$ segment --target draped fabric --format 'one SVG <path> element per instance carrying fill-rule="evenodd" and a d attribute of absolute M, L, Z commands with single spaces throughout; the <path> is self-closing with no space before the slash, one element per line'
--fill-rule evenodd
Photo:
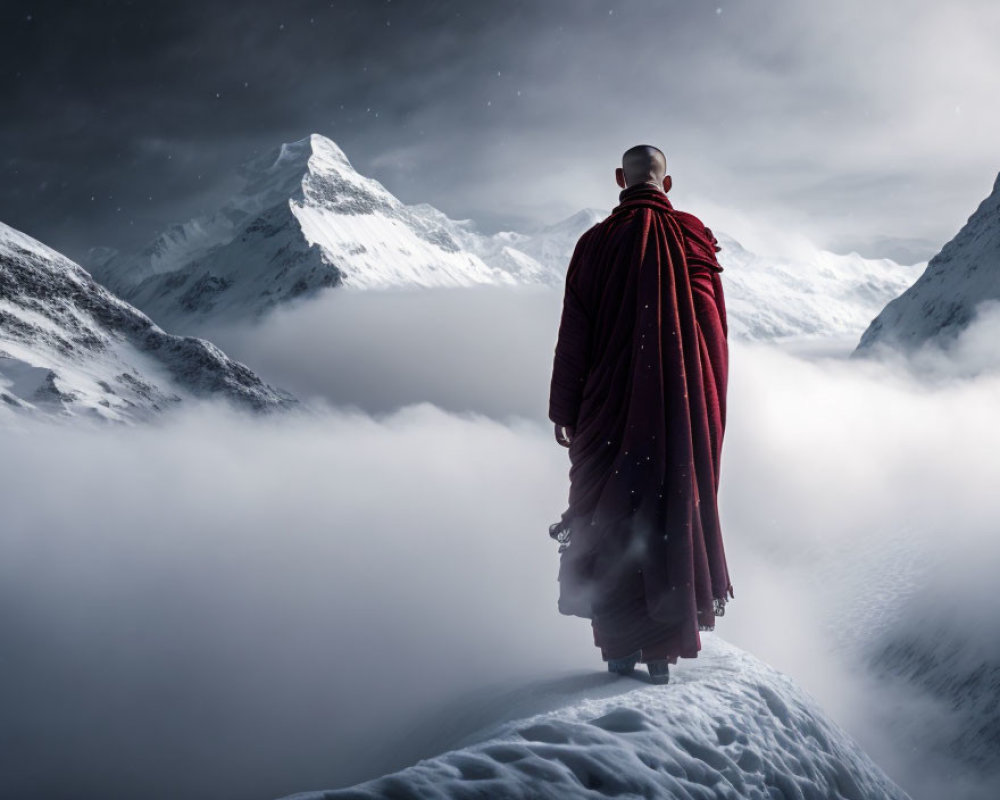
<path fill-rule="evenodd" d="M 549 413 L 553 423 L 576 427 L 571 445 L 569 506 L 556 526 L 568 539 L 561 552 L 559 610 L 594 620 L 595 640 L 609 658 L 644 648 L 670 658 L 695 656 L 700 648 L 699 630 L 711 629 L 733 591 L 726 563 L 717 505 L 728 368 L 727 323 L 715 237 L 695 216 L 674 210 L 665 193 L 649 184 L 625 189 L 611 215 L 581 236 L 569 266 L 551 382 Z"/>

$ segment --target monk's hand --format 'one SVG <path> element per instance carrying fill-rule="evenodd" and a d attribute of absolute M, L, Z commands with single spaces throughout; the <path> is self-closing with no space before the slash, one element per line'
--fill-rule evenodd
<path fill-rule="evenodd" d="M 574 427 L 557 424 L 555 426 L 555 434 L 556 440 L 562 447 L 569 447 L 574 437 L 575 433 Z"/>

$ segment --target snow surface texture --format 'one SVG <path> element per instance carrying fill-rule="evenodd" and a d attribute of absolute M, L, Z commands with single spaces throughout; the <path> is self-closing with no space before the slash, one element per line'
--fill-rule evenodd
<path fill-rule="evenodd" d="M 350 789 L 294 794 L 288 800 L 334 800 L 493 798 L 641 797 L 648 798 L 797 798 L 819 800 L 907 797 L 838 726 L 826 718 L 819 706 L 790 679 L 716 636 L 705 633 L 700 658 L 673 670 L 668 687 L 639 683 L 629 692 L 607 698 L 600 690 L 575 694 L 562 708 L 502 724 L 473 738 L 479 741 Z M 635 679 L 607 677 L 611 685 Z"/>
<path fill-rule="evenodd" d="M 0 399 L 4 413 L 20 412 L 62 416 L 82 415 L 113 421 L 141 420 L 190 396 L 221 396 L 249 408 L 262 409 L 291 405 L 293 398 L 264 384 L 255 374 L 205 340 L 168 335 L 141 312 L 115 297 L 75 263 L 24 234 L 0 223 Z"/>
<path fill-rule="evenodd" d="M 98 279 L 163 324 L 182 331 L 258 317 L 280 303 L 310 296 L 328 287 L 363 289 L 528 284 L 560 286 L 579 236 L 607 214 L 588 208 L 561 222 L 526 233 L 481 234 L 471 221 L 454 221 L 429 204 L 404 205 L 376 181 L 358 174 L 338 145 L 316 133 L 250 161 L 242 168 L 243 189 L 217 212 L 168 229 L 140 254 L 117 254 L 104 248 L 93 250 L 87 265 Z M 918 270 L 852 254 L 844 256 L 814 250 L 797 259 L 765 257 L 748 252 L 732 239 L 721 235 L 733 336 L 754 339 L 826 334 L 856 336 L 886 302 L 907 288 Z"/>
<path fill-rule="evenodd" d="M 909 351 L 933 339 L 942 344 L 955 339 L 960 332 L 966 329 L 983 301 L 1000 301 L 1000 175 L 991 194 L 981 204 L 962 229 L 928 264 L 925 271 L 910 288 L 887 305 L 864 333 L 858 346 L 859 353 L 880 346 Z"/>

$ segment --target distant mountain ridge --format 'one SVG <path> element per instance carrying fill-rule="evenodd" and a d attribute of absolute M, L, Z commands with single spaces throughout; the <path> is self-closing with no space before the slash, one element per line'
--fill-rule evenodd
<path fill-rule="evenodd" d="M 945 343 L 953 339 L 966 328 L 975 316 L 977 307 L 985 301 L 1000 300 L 1000 174 L 990 195 L 982 202 L 963 227 L 928 264 L 924 272 L 911 287 L 887 304 L 862 335 L 856 352 L 860 354 L 882 347 L 910 351 L 929 341 Z"/>
<path fill-rule="evenodd" d="M 335 142 L 314 133 L 249 161 L 240 171 L 244 186 L 220 210 L 168 229 L 139 254 L 120 254 L 103 249 L 93 250 L 87 264 L 98 279 L 159 322 L 180 331 L 259 318 L 280 303 L 312 296 L 327 288 L 358 289 L 534 284 L 561 287 L 577 240 L 583 232 L 607 216 L 607 212 L 587 208 L 558 223 L 528 232 L 481 233 L 470 220 L 453 220 L 429 204 L 404 205 L 379 183 L 358 173 Z M 760 340 L 799 336 L 856 336 L 889 300 L 911 284 L 917 270 L 886 260 L 814 251 L 794 260 L 754 254 L 720 233 L 731 333 L 738 338 Z"/>
<path fill-rule="evenodd" d="M 818 249 L 795 256 L 770 256 L 752 252 L 724 233 L 716 232 L 722 249 L 717 256 L 724 269 L 722 276 L 730 325 L 730 335 L 741 339 L 761 341 L 798 337 L 856 337 L 886 302 L 910 285 L 923 265 L 900 265 L 889 259 L 866 258 L 856 253 L 838 254 Z"/>
<path fill-rule="evenodd" d="M 223 397 L 242 407 L 260 410 L 292 406 L 295 398 L 262 382 L 250 369 L 231 359 L 208 341 L 165 333 L 145 315 L 109 292 L 73 261 L 24 234 L 0 223 L 0 398 L 4 412 L 61 416 L 84 416 L 111 421 L 134 421 L 149 417 L 190 397 Z"/>

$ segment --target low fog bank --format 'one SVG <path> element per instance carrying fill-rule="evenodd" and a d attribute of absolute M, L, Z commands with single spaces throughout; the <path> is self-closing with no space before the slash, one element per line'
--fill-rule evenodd
<path fill-rule="evenodd" d="M 893 370 L 912 374 L 926 384 L 945 384 L 958 379 L 985 376 L 1000 370 L 1000 349 L 996 346 L 1000 337 L 1000 300 L 986 300 L 975 305 L 970 323 L 966 327 L 940 334 L 937 339 L 931 339 L 908 351 L 897 350 L 883 342 L 876 342 L 868 355 L 877 359 Z"/>
<path fill-rule="evenodd" d="M 4 795 L 37 796 L 261 798 L 354 782 L 402 766 L 472 732 L 483 719 L 461 719 L 468 698 L 517 697 L 539 681 L 575 681 L 602 668 L 586 622 L 556 614 L 556 551 L 545 529 L 565 507 L 567 459 L 543 419 L 559 305 L 557 292 L 351 293 L 273 317 L 232 351 L 274 381 L 311 398 L 311 412 L 261 418 L 207 404 L 167 417 L 160 424 L 129 429 L 26 425 L 0 432 L 8 469 L 0 493 L 5 522 L 0 540 L 0 625 L 6 646 L 0 665 L 0 773 Z M 734 342 L 721 504 L 735 595 L 717 633 L 798 679 L 917 800 L 940 797 L 927 772 L 952 776 L 948 797 L 984 798 L 989 762 L 973 766 L 949 750 L 956 712 L 928 700 L 927 688 L 880 658 L 891 641 L 946 641 L 964 666 L 997 667 L 999 599 L 985 584 L 1000 570 L 1000 500 L 995 493 L 1000 375 L 983 369 L 973 378 L 926 381 L 895 365 Z M 924 623 L 931 608 L 950 635 Z"/>
<path fill-rule="evenodd" d="M 0 565 L 0 618 L 5 646 L 0 687 L 3 793 L 10 796 L 179 797 L 272 797 L 302 788 L 351 782 L 396 768 L 423 754 L 424 741 L 400 742 L 421 717 L 461 694 L 502 681 L 543 677 L 594 663 L 587 631 L 555 614 L 555 548 L 545 528 L 563 510 L 562 455 L 537 426 L 450 415 L 424 404 L 380 420 L 338 411 L 265 420 L 206 405 L 150 428 L 89 430 L 33 426 L 1 435 L 9 472 L 0 491 L 5 520 Z"/>
<path fill-rule="evenodd" d="M 883 362 L 834 359 L 806 360 L 764 345 L 733 347 L 733 368 L 721 498 L 726 540 L 734 566 L 736 626 L 720 628 L 723 635 L 797 678 L 853 734 L 878 763 L 917 800 L 945 797 L 988 800 L 1000 789 L 1000 761 L 997 744 L 1000 661 L 1000 600 L 993 587 L 1000 570 L 1000 497 L 995 490 L 1000 436 L 995 420 L 1000 403 L 1000 374 L 985 371 L 974 379 L 926 382 Z"/>
<path fill-rule="evenodd" d="M 561 312 L 562 293 L 549 287 L 501 286 L 427 290 L 413 289 L 356 292 L 333 289 L 310 301 L 277 309 L 257 325 L 204 326 L 196 333 L 216 343 L 231 356 L 248 364 L 268 381 L 307 399 L 321 398 L 338 405 L 357 406 L 373 413 L 385 412 L 410 403 L 429 402 L 451 411 L 472 411 L 501 419 L 517 416 L 546 420 L 550 372 Z"/>

